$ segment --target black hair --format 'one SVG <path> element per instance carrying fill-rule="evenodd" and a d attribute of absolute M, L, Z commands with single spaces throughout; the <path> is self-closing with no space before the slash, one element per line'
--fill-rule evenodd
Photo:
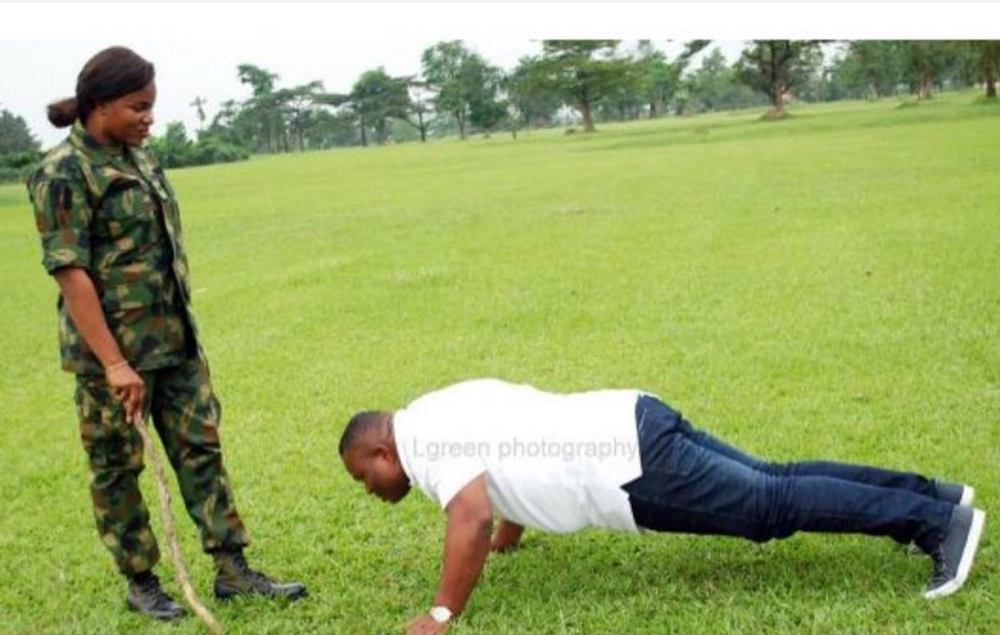
<path fill-rule="evenodd" d="M 342 458 L 360 439 L 373 435 L 381 431 L 389 419 L 389 413 L 382 411 L 362 411 L 355 414 L 348 423 L 341 437 L 338 450 Z"/>
<path fill-rule="evenodd" d="M 78 76 L 75 96 L 51 103 L 48 107 L 48 118 L 53 125 L 59 128 L 70 126 L 77 119 L 85 123 L 90 114 L 98 105 L 142 89 L 155 78 L 155 70 L 153 64 L 143 58 L 130 49 L 122 46 L 114 46 L 98 52 L 86 63 Z"/>

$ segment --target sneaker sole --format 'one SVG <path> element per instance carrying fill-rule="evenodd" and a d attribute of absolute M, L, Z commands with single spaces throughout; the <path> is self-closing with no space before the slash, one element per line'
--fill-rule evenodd
<path fill-rule="evenodd" d="M 963 490 L 960 500 L 957 504 L 964 507 L 972 508 L 975 496 L 975 490 L 972 486 L 962 485 Z M 908 555 L 924 555 L 924 552 L 912 541 L 904 547 Z"/>
<path fill-rule="evenodd" d="M 982 510 L 974 509 L 972 522 L 959 565 L 956 577 L 947 583 L 935 589 L 924 594 L 925 599 L 935 599 L 948 596 L 955 593 L 962 587 L 968 576 L 974 560 L 985 523 L 985 514 Z"/>
<path fill-rule="evenodd" d="M 967 507 L 972 507 L 973 502 L 975 497 L 975 489 L 972 487 L 967 485 L 963 485 L 963 490 L 959 505 Z"/>

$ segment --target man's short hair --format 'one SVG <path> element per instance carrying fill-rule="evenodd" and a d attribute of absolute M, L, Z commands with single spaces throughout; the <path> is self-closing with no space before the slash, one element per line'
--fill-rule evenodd
<path fill-rule="evenodd" d="M 343 433 L 339 443 L 339 453 L 342 458 L 360 439 L 376 434 L 381 430 L 386 418 L 387 413 L 383 411 L 362 411 L 355 414 L 350 420 Z"/>

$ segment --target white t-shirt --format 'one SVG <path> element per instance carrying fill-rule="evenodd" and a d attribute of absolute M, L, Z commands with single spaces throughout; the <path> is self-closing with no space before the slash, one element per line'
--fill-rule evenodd
<path fill-rule="evenodd" d="M 480 379 L 459 383 L 420 397 L 394 414 L 394 431 L 397 450 L 408 478 L 443 508 L 471 481 L 484 472 L 492 505 L 502 517 L 522 525 L 553 532 L 572 532 L 589 526 L 637 531 L 627 496 L 620 486 L 642 475 L 634 410 L 641 392 L 634 390 L 606 390 L 567 394 L 548 393 L 527 385 L 517 385 L 494 379 Z"/>

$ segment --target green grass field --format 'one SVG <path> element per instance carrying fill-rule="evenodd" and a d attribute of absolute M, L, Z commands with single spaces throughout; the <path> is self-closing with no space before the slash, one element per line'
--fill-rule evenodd
<path fill-rule="evenodd" d="M 311 599 L 293 606 L 253 599 L 220 606 L 211 597 L 212 569 L 175 494 L 175 510 L 195 585 L 230 633 L 392 633 L 430 605 L 438 579 L 444 516 L 419 490 L 395 507 L 367 496 L 342 468 L 335 447 L 348 417 L 357 409 L 398 407 L 430 389 L 475 376 L 497 376 L 555 390 L 632 387 L 655 391 L 697 424 L 755 454 L 778 460 L 825 458 L 914 470 L 972 483 L 986 512 L 998 509 L 1000 442 L 1000 109 L 964 92 L 906 108 L 891 100 L 794 108 L 788 122 L 762 123 L 759 111 L 602 126 L 592 135 L 551 132 L 283 156 L 170 173 L 183 210 L 199 320 L 224 411 L 223 442 L 240 509 L 255 539 L 250 562 L 275 576 L 297 577 L 310 585 Z M 921 599 L 930 561 L 904 553 L 887 539 L 802 534 L 762 546 L 734 539 L 658 534 L 639 536 L 594 531 L 561 537 L 529 531 L 520 551 L 492 559 L 455 633 L 1000 633 L 999 512 L 990 518 L 972 577 L 958 595 L 934 603 Z M 2 320 L 0 469 L 0 633 L 205 633 L 195 619 L 158 624 L 124 611 L 124 587 L 96 536 L 72 400 L 72 377 L 58 370 L 54 284 L 46 275 L 23 186 L 0 186 L 0 316 Z M 162 540 L 151 469 L 146 471 L 143 488 Z M 172 566 L 165 562 L 158 572 L 177 595 Z"/>

